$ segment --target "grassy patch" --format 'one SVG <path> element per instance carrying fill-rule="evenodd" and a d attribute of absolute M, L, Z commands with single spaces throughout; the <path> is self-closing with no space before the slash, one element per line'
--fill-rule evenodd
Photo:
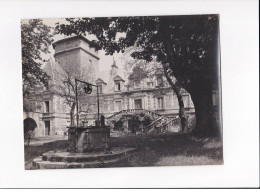
<path fill-rule="evenodd" d="M 216 138 L 210 138 L 198 139 L 188 134 L 176 133 L 172 134 L 151 135 L 147 136 L 143 135 L 139 136 L 133 136 L 111 137 L 111 143 L 112 147 L 133 147 L 137 148 L 137 151 L 127 157 L 112 167 L 135 167 L 158 166 L 172 166 L 195 165 L 210 165 L 223 164 L 223 152 L 222 141 Z M 68 144 L 66 140 L 60 140 L 39 146 L 35 146 L 25 147 L 25 162 L 26 160 L 25 169 L 32 169 L 32 160 L 38 156 L 47 151 L 53 150 L 62 149 L 66 148 Z"/>
<path fill-rule="evenodd" d="M 168 137 L 162 137 L 147 139 L 141 146 L 137 146 L 139 150 L 127 158 L 124 162 L 120 162 L 117 166 L 123 167 L 124 166 L 134 167 L 153 166 L 172 166 L 195 165 L 210 165 L 223 164 L 223 150 L 222 143 L 219 139 L 215 138 L 211 138 L 197 139 L 188 135 L 184 135 L 180 136 L 173 135 Z"/>

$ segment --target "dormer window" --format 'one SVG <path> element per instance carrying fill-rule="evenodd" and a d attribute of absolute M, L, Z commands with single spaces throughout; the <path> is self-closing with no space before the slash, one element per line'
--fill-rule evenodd
<path fill-rule="evenodd" d="M 140 81 L 134 81 L 134 89 L 138 89 L 142 87 L 141 86 Z"/>
<path fill-rule="evenodd" d="M 115 91 L 121 91 L 121 89 L 120 82 L 116 82 L 115 85 Z"/>
<path fill-rule="evenodd" d="M 103 89 L 102 91 L 102 84 L 100 84 L 99 83 L 98 88 L 99 93 L 102 93 Z"/>
<path fill-rule="evenodd" d="M 163 84 L 163 80 L 162 76 L 158 76 L 156 82 L 157 82 L 156 85 L 158 86 L 162 86 Z"/>
<path fill-rule="evenodd" d="M 116 75 L 113 80 L 114 80 L 115 86 L 115 91 L 121 91 L 122 89 L 123 83 L 125 82 L 120 76 Z"/>
<path fill-rule="evenodd" d="M 96 83 L 98 87 L 98 91 L 99 93 L 103 93 L 105 88 L 106 83 L 100 78 L 99 77 L 96 81 Z"/>

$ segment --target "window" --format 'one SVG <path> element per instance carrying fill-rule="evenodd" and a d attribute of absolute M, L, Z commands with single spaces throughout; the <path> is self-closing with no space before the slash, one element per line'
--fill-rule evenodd
<path fill-rule="evenodd" d="M 134 81 L 134 88 L 137 89 L 141 87 L 140 81 Z"/>
<path fill-rule="evenodd" d="M 158 76 L 157 79 L 157 86 L 162 86 L 163 84 L 163 80 L 162 76 Z"/>
<path fill-rule="evenodd" d="M 150 100 L 150 96 L 148 96 L 147 99 L 148 109 L 152 108 L 151 107 Z"/>
<path fill-rule="evenodd" d="M 120 83 L 121 82 L 117 82 L 116 84 L 115 82 L 115 91 L 120 91 L 121 90 Z"/>
<path fill-rule="evenodd" d="M 147 88 L 152 88 L 153 86 L 153 82 L 147 82 Z"/>
<path fill-rule="evenodd" d="M 118 112 L 122 110 L 122 108 L 121 101 L 115 101 L 115 112 Z"/>
<path fill-rule="evenodd" d="M 163 97 L 159 97 L 158 100 L 158 109 L 163 109 Z"/>
<path fill-rule="evenodd" d="M 142 99 L 135 99 L 134 102 L 135 105 L 135 109 L 142 109 Z"/>
<path fill-rule="evenodd" d="M 45 105 L 45 112 L 48 113 L 50 112 L 49 103 L 49 101 L 45 101 L 44 103 Z"/>

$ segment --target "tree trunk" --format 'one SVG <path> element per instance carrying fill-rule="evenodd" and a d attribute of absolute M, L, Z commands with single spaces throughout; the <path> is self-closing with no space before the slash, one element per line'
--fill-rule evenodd
<path fill-rule="evenodd" d="M 162 64 L 163 66 L 165 76 L 167 80 L 171 86 L 175 94 L 176 94 L 179 106 L 179 116 L 181 120 L 181 128 L 182 132 L 187 132 L 188 129 L 187 124 L 187 120 L 186 115 L 185 108 L 183 100 L 181 87 L 179 87 L 177 81 L 173 82 L 169 75 L 168 76 L 166 65 L 164 64 Z"/>
<path fill-rule="evenodd" d="M 29 146 L 30 142 L 30 135 L 27 139 L 27 146 Z"/>
<path fill-rule="evenodd" d="M 180 87 L 179 87 L 171 81 L 171 80 L 170 78 L 170 83 L 169 81 L 167 77 L 166 77 L 171 86 L 175 94 L 176 94 L 179 106 L 179 116 L 181 120 L 181 129 L 183 132 L 187 132 L 188 129 L 187 124 L 187 120 L 186 115 L 185 108 L 182 95 L 182 91 Z"/>
<path fill-rule="evenodd" d="M 180 88 L 176 88 L 179 89 L 174 92 L 176 93 L 179 105 L 179 116 L 181 120 L 181 127 L 183 132 L 187 132 L 188 131 L 187 120 L 186 115 L 185 108 L 183 100 L 182 93 Z"/>
<path fill-rule="evenodd" d="M 76 103 L 73 103 L 70 110 L 70 117 L 71 123 L 71 127 L 75 126 L 75 123 L 74 114 Z"/>
<path fill-rule="evenodd" d="M 194 80 L 186 87 L 185 87 L 189 94 L 190 94 L 194 104 L 195 109 L 196 121 L 196 126 L 193 132 L 195 135 L 208 136 L 218 136 L 220 132 L 217 128 L 215 119 L 214 115 L 214 111 L 212 99 L 212 88 L 211 77 L 206 78 L 204 74 L 198 79 Z M 163 40 L 165 51 L 167 57 L 165 62 L 169 63 L 171 70 L 174 70 L 175 54 L 173 47 L 169 26 L 172 21 L 171 18 L 159 17 L 160 24 L 160 28 L 159 32 L 162 42 Z M 212 62 L 217 60 L 212 56 Z M 204 73 L 210 76 L 210 74 Z"/>
<path fill-rule="evenodd" d="M 159 20 L 160 20 L 161 28 L 159 33 L 163 41 L 165 46 L 165 50 L 167 55 L 167 62 L 170 64 L 168 65 L 173 65 L 174 61 L 174 53 L 173 46 L 171 42 L 171 36 L 169 26 L 170 26 L 167 19 L 160 17 Z M 182 95 L 181 87 L 178 86 L 178 82 L 176 80 L 174 84 L 167 72 L 167 68 L 165 63 L 163 61 L 162 65 L 163 65 L 165 75 L 173 90 L 176 93 L 179 105 L 179 116 L 181 120 L 181 123 L 182 131 L 187 132 L 187 122 L 184 105 Z"/>
<path fill-rule="evenodd" d="M 214 111 L 212 97 L 212 90 L 210 89 L 199 89 L 197 90 L 191 91 L 189 92 L 193 101 L 195 109 L 196 119 L 196 126 L 194 130 L 193 129 L 193 134 L 197 136 L 202 136 L 210 137 L 219 136 L 220 132 L 219 128 L 216 123 L 216 120 L 214 116 Z"/>

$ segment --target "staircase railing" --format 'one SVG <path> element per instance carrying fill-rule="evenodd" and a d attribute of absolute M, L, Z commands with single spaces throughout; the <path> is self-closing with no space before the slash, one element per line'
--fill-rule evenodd
<path fill-rule="evenodd" d="M 144 128 L 145 132 L 146 133 L 150 133 L 154 131 L 159 132 L 157 133 L 170 132 L 176 132 L 180 131 L 181 127 L 180 120 L 180 118 L 171 118 L 162 116 L 154 121 L 150 124 Z M 159 122 L 162 125 L 158 126 L 158 131 L 156 128 L 156 124 L 157 126 Z"/>
<path fill-rule="evenodd" d="M 180 131 L 181 126 L 180 119 L 179 117 L 169 117 L 159 114 L 155 112 L 144 109 L 130 109 L 126 110 L 123 110 L 116 113 L 107 118 L 109 120 L 116 118 L 116 119 L 121 116 L 126 115 L 138 114 L 143 113 L 145 114 L 154 117 L 151 119 L 156 119 L 153 121 L 148 125 L 143 128 L 143 132 L 146 133 L 150 133 L 154 131 L 155 131 L 159 133 L 164 132 L 168 132 L 168 131 L 172 132 L 176 132 Z M 160 124 L 160 125 L 157 124 L 161 123 Z"/>
<path fill-rule="evenodd" d="M 108 120 L 114 118 L 112 117 L 117 117 L 119 115 L 125 115 L 138 114 L 142 113 L 153 116 L 156 118 L 157 118 L 163 115 L 161 115 L 152 111 L 144 109 L 130 109 L 126 110 L 122 110 L 114 114 L 107 118 Z"/>
<path fill-rule="evenodd" d="M 147 126 L 144 128 L 144 132 L 147 133 L 148 133 L 152 132 L 155 128 L 156 122 L 157 124 L 160 120 L 161 122 L 161 119 L 164 117 L 163 116 L 159 117 L 159 118 L 155 120 Z"/>

